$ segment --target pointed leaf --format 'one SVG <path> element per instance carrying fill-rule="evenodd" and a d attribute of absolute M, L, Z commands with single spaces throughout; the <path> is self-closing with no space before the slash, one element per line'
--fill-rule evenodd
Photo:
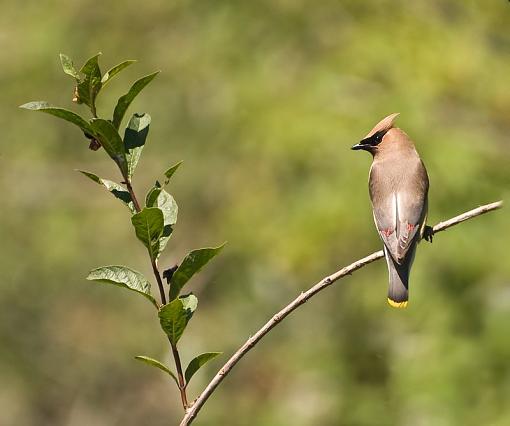
<path fill-rule="evenodd" d="M 146 207 L 140 212 L 132 216 L 131 220 L 134 227 L 137 238 L 147 247 L 151 259 L 155 260 L 159 254 L 160 250 L 159 240 L 163 232 L 164 226 L 164 221 L 163 212 L 158 208 L 148 208 Z"/>
<path fill-rule="evenodd" d="M 64 73 L 65 73 L 73 77 L 78 81 L 80 77 L 74 66 L 73 62 L 70 57 L 64 54 L 60 53 L 60 59 L 61 63 Z"/>
<path fill-rule="evenodd" d="M 81 66 L 80 72 L 86 76 L 97 75 L 98 63 L 98 59 L 100 55 L 101 57 L 102 52 L 100 52 L 88 59 L 82 67 Z"/>
<path fill-rule="evenodd" d="M 125 130 L 124 139 L 124 143 L 128 165 L 128 177 L 131 178 L 138 162 L 148 134 L 151 118 L 149 114 L 139 114 L 135 113 L 130 120 L 128 125 Z"/>
<path fill-rule="evenodd" d="M 121 71 L 130 65 L 136 62 L 136 60 L 126 60 L 113 67 L 104 74 L 101 80 L 103 87 L 116 75 Z"/>
<path fill-rule="evenodd" d="M 169 299 L 172 300 L 176 298 L 185 284 L 189 281 L 192 276 L 196 273 L 221 251 L 224 246 L 224 244 L 218 247 L 198 249 L 191 252 L 187 255 L 172 276 L 170 283 Z"/>
<path fill-rule="evenodd" d="M 109 121 L 102 119 L 93 119 L 91 123 L 92 130 L 97 134 L 101 144 L 109 155 L 118 165 L 124 175 L 127 175 L 128 170 L 126 154 L 123 141 L 117 131 Z"/>
<path fill-rule="evenodd" d="M 147 204 L 151 204 L 156 198 L 159 193 L 159 189 L 164 188 L 169 183 L 172 176 L 182 163 L 184 161 L 179 161 L 178 163 L 172 166 L 164 172 L 163 179 L 162 178 L 163 183 L 162 185 L 158 179 L 155 184 L 151 189 L 147 195 L 145 199 L 149 201 L 149 196 L 151 196 L 151 203 L 147 202 Z"/>
<path fill-rule="evenodd" d="M 83 131 L 89 134 L 94 134 L 94 131 L 88 122 L 80 116 L 73 112 L 62 108 L 51 106 L 48 102 L 42 101 L 34 101 L 21 105 L 20 108 L 31 110 L 44 112 L 55 116 L 63 119 L 76 125 Z"/>
<path fill-rule="evenodd" d="M 105 179 L 100 178 L 96 175 L 92 173 L 80 170 L 76 170 L 93 181 L 103 186 L 115 197 L 128 207 L 132 214 L 136 214 L 136 210 L 131 196 L 128 190 L 119 184 L 115 182 Z"/>
<path fill-rule="evenodd" d="M 165 226 L 163 234 L 160 241 L 160 253 L 164 250 L 173 230 L 173 226 L 177 222 L 178 207 L 173 197 L 162 188 L 167 185 L 170 179 L 177 169 L 182 164 L 182 160 L 168 169 L 164 174 L 163 186 L 161 186 L 160 182 L 156 181 L 155 186 L 150 189 L 146 196 L 146 206 L 150 207 L 155 206 L 159 207 L 164 213 Z"/>
<path fill-rule="evenodd" d="M 158 314 L 161 326 L 167 335 L 172 345 L 176 345 L 182 335 L 198 304 L 198 299 L 193 295 L 191 294 L 185 297 L 178 298 L 167 304 L 161 307 Z"/>
<path fill-rule="evenodd" d="M 131 87 L 129 91 L 119 99 L 116 106 L 114 110 L 113 119 L 113 124 L 116 129 L 118 129 L 127 110 L 129 106 L 134 99 L 155 77 L 159 72 L 158 71 L 151 74 L 141 78 L 134 83 Z"/>
<path fill-rule="evenodd" d="M 167 192 L 161 188 L 155 187 L 148 192 L 146 199 L 146 205 L 149 207 L 158 207 L 163 212 L 164 218 L 164 228 L 163 233 L 160 239 L 160 253 L 164 250 L 173 231 L 173 226 L 177 222 L 178 207 L 173 197 Z"/>
<path fill-rule="evenodd" d="M 150 291 L 150 284 L 146 278 L 140 273 L 124 266 L 113 265 L 111 266 L 106 266 L 95 269 L 90 272 L 86 279 L 88 280 L 111 284 L 118 286 L 137 292 L 147 298 L 154 306 L 158 307 L 157 302 L 151 294 Z"/>
<path fill-rule="evenodd" d="M 186 369 L 185 374 L 186 385 L 188 385 L 192 377 L 202 366 L 222 353 L 223 352 L 207 352 L 201 354 L 196 357 L 191 361 Z"/>
<path fill-rule="evenodd" d="M 182 161 L 181 161 L 176 164 L 172 166 L 167 170 L 165 171 L 164 175 L 165 177 L 163 187 L 167 185 L 175 172 L 179 167 L 182 163 Z"/>
<path fill-rule="evenodd" d="M 101 79 L 101 73 L 98 62 L 98 59 L 101 53 L 89 58 L 80 70 L 80 71 L 85 77 L 78 82 L 76 102 L 79 103 L 84 103 L 91 108 L 95 108 L 95 99 L 102 86 Z"/>
<path fill-rule="evenodd" d="M 157 368 L 165 372 L 171 376 L 177 385 L 178 386 L 179 386 L 177 377 L 176 376 L 167 366 L 156 360 L 147 356 L 139 355 L 134 358 L 146 364 Z"/>

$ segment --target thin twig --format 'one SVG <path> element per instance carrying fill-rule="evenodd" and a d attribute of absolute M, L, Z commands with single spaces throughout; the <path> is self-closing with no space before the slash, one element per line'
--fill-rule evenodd
<path fill-rule="evenodd" d="M 159 271 L 156 260 L 152 259 L 151 258 L 151 263 L 154 275 L 156 279 L 158 286 L 160 294 L 162 304 L 164 305 L 167 303 L 166 296 L 160 272 Z"/>
<path fill-rule="evenodd" d="M 214 377 L 188 410 L 182 420 L 179 426 L 186 426 L 191 424 L 204 404 L 222 381 L 230 372 L 237 363 L 242 358 L 272 329 L 291 313 L 315 295 L 336 281 L 373 262 L 384 257 L 383 251 L 381 250 L 359 260 L 326 277 L 305 292 L 303 292 L 295 299 L 271 318 L 267 323 L 244 343 L 230 358 Z M 502 200 L 494 203 L 481 206 L 445 221 L 437 224 L 433 227 L 433 234 L 443 231 L 453 226 L 475 217 L 500 208 L 503 204 Z"/>
<path fill-rule="evenodd" d="M 129 193 L 133 202 L 136 212 L 140 212 L 141 210 L 141 208 L 135 193 L 133 189 L 132 184 L 130 180 L 127 176 L 124 176 L 124 179 Z"/>
<path fill-rule="evenodd" d="M 499 201 L 484 205 L 469 211 L 437 224 L 433 228 L 434 234 L 445 230 L 453 226 L 475 217 L 498 209 L 503 206 L 503 201 Z"/>
<path fill-rule="evenodd" d="M 176 345 L 170 343 L 171 345 L 172 353 L 175 361 L 178 379 L 179 390 L 180 392 L 182 405 L 186 411 L 189 405 L 187 399 L 186 388 L 186 384 L 185 382 L 181 364 L 180 356 Z"/>

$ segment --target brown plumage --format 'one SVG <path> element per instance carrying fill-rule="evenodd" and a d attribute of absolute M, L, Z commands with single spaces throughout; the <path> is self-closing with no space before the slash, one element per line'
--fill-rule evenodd
<path fill-rule="evenodd" d="M 427 199 L 429 184 L 428 177 L 425 167 L 408 135 L 400 129 L 392 126 L 398 114 L 393 114 L 380 121 L 359 144 L 353 146 L 352 149 L 360 149 L 368 151 L 374 156 L 369 176 L 369 191 L 373 209 L 374 220 L 380 236 L 384 244 L 384 249 L 389 271 L 389 281 L 388 302 L 395 307 L 406 307 L 408 299 L 408 279 L 417 244 L 422 237 L 424 232 L 427 212 Z"/>

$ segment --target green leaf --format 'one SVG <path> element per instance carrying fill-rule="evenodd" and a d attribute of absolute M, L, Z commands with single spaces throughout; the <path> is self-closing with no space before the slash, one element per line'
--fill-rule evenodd
<path fill-rule="evenodd" d="M 82 67 L 81 66 L 80 72 L 86 76 L 89 76 L 97 74 L 98 64 L 98 59 L 100 55 L 101 57 L 102 52 L 100 52 L 88 59 Z"/>
<path fill-rule="evenodd" d="M 134 99 L 155 77 L 159 72 L 158 71 L 151 74 L 141 78 L 134 83 L 126 94 L 121 97 L 118 101 L 116 106 L 114 110 L 113 119 L 113 124 L 116 129 L 118 129 L 127 110 L 129 106 Z"/>
<path fill-rule="evenodd" d="M 137 238 L 147 247 L 151 259 L 155 260 L 160 252 L 160 244 L 159 240 L 164 230 L 164 219 L 163 212 L 158 208 L 149 208 L 145 207 L 142 211 L 132 216 L 131 220 L 134 227 Z"/>
<path fill-rule="evenodd" d="M 171 178 L 175 172 L 179 167 L 182 163 L 182 161 L 181 161 L 176 164 L 170 167 L 169 169 L 165 171 L 164 175 L 165 177 L 163 186 L 166 186 L 169 182 Z"/>
<path fill-rule="evenodd" d="M 128 125 L 125 130 L 124 139 L 124 146 L 125 146 L 128 169 L 128 177 L 131 178 L 137 165 L 148 134 L 151 118 L 149 114 L 139 114 L 135 113 L 130 120 Z"/>
<path fill-rule="evenodd" d="M 162 190 L 162 188 L 157 186 L 150 189 L 146 196 L 146 206 L 148 207 L 152 207 L 156 205 L 156 201 L 158 197 Z"/>
<path fill-rule="evenodd" d="M 156 181 L 155 186 L 150 189 L 146 196 L 146 206 L 151 207 L 158 207 L 163 211 L 164 217 L 164 223 L 165 225 L 163 234 L 160 240 L 160 253 L 164 250 L 173 231 L 173 226 L 177 222 L 178 208 L 177 204 L 172 196 L 164 190 L 159 181 Z M 181 161 L 168 169 L 164 174 L 165 175 L 164 182 L 164 186 L 167 185 L 171 177 L 180 165 L 183 162 Z"/>
<path fill-rule="evenodd" d="M 95 269 L 90 272 L 86 279 L 103 283 L 111 284 L 131 290 L 140 294 L 147 298 L 154 306 L 158 307 L 156 300 L 152 296 L 150 292 L 150 284 L 146 278 L 140 273 L 124 266 L 111 265 L 113 266 L 106 266 Z"/>
<path fill-rule="evenodd" d="M 80 116 L 73 112 L 62 108 L 51 106 L 48 102 L 42 101 L 34 101 L 22 105 L 19 107 L 28 110 L 39 111 L 47 113 L 63 119 L 76 125 L 83 131 L 89 134 L 94 135 L 94 131 L 89 123 L 84 119 Z"/>
<path fill-rule="evenodd" d="M 84 103 L 94 110 L 95 110 L 95 99 L 102 86 L 101 79 L 101 73 L 98 62 L 98 59 L 101 53 L 98 54 L 90 58 L 79 71 L 86 77 L 84 79 L 79 81 L 77 87 L 77 103 Z"/>
<path fill-rule="evenodd" d="M 73 61 L 67 55 L 60 53 L 60 59 L 61 63 L 64 73 L 65 73 L 73 77 L 77 80 L 81 79 L 78 73 L 74 67 Z"/>
<path fill-rule="evenodd" d="M 176 345 L 182 335 L 198 304 L 198 300 L 192 293 L 190 295 L 178 298 L 167 304 L 161 307 L 158 314 L 161 326 L 163 330 L 167 335 L 172 345 Z"/>
<path fill-rule="evenodd" d="M 201 354 L 196 357 L 191 361 L 186 369 L 185 374 L 186 385 L 188 385 L 192 377 L 202 366 L 222 353 L 223 352 L 207 352 Z"/>
<path fill-rule="evenodd" d="M 136 210 L 131 196 L 128 190 L 119 184 L 115 182 L 106 179 L 100 178 L 96 175 L 92 173 L 80 170 L 76 170 L 93 181 L 103 186 L 115 197 L 128 207 L 132 214 L 136 214 Z"/>
<path fill-rule="evenodd" d="M 224 246 L 224 244 L 214 248 L 205 248 L 194 250 L 187 255 L 172 276 L 170 283 L 169 299 L 172 300 L 178 296 L 183 287 L 190 279 L 197 272 L 219 253 Z"/>
<path fill-rule="evenodd" d="M 102 85 L 103 87 L 116 75 L 121 71 L 130 65 L 136 62 L 136 60 L 126 60 L 113 67 L 104 74 L 101 80 Z"/>
<path fill-rule="evenodd" d="M 156 200 L 156 205 L 160 208 L 163 213 L 164 219 L 164 229 L 162 235 L 160 239 L 160 253 L 164 250 L 173 231 L 173 227 L 177 220 L 178 208 L 177 204 L 174 199 L 169 193 L 164 190 L 161 190 Z"/>
<path fill-rule="evenodd" d="M 139 355 L 134 358 L 146 364 L 157 368 L 165 372 L 171 376 L 174 380 L 177 385 L 178 386 L 179 386 L 177 377 L 176 376 L 167 366 L 156 360 L 147 356 Z"/>
<path fill-rule="evenodd" d="M 164 172 L 163 180 L 163 186 L 158 179 L 154 185 L 146 196 L 146 200 L 148 200 L 150 196 L 153 203 L 159 193 L 158 190 L 165 187 L 169 183 L 172 176 L 182 163 L 184 161 L 179 161 L 178 163 L 172 166 Z M 147 204 L 151 204 L 148 201 Z"/>
<path fill-rule="evenodd" d="M 167 192 L 161 188 L 155 187 L 149 191 L 146 197 L 146 207 L 159 207 L 163 212 L 164 216 L 165 226 L 169 225 L 172 226 L 177 222 L 178 208 L 177 204 L 172 196 Z"/>
<path fill-rule="evenodd" d="M 114 127 L 111 122 L 103 119 L 93 119 L 91 123 L 92 130 L 97 134 L 101 144 L 109 155 L 118 165 L 124 175 L 127 175 L 128 169 L 126 154 L 124 144 L 118 132 Z"/>
<path fill-rule="evenodd" d="M 173 197 L 167 192 L 161 188 L 153 187 L 146 196 L 146 203 L 147 207 L 158 207 L 163 212 L 164 220 L 164 229 L 160 241 L 160 246 L 159 251 L 162 252 L 166 246 L 173 230 L 173 226 L 177 222 L 178 207 Z"/>

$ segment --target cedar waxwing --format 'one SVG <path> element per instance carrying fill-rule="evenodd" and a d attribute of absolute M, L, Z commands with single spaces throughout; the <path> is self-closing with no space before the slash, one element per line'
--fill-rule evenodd
<path fill-rule="evenodd" d="M 395 113 L 385 118 L 376 125 L 362 141 L 352 147 L 353 150 L 366 150 L 372 154 L 373 160 L 369 174 L 369 191 L 373 209 L 373 217 L 379 234 L 384 244 L 384 250 L 389 272 L 389 280 L 388 301 L 391 306 L 402 308 L 408 305 L 408 279 L 417 244 L 427 230 L 426 238 L 431 239 L 430 229 L 426 230 L 427 204 L 429 181 L 425 167 L 418 154 L 413 143 L 406 133 L 392 126 L 399 113 Z"/>

